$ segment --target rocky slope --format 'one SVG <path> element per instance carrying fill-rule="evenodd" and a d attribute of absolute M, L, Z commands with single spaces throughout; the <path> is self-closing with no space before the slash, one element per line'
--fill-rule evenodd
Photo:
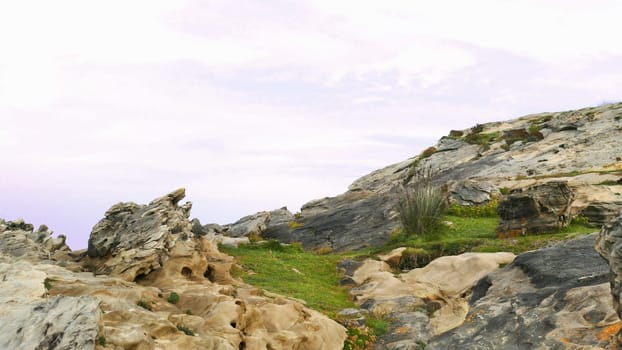
<path fill-rule="evenodd" d="M 622 185 L 619 181 L 622 175 L 622 145 L 619 141 L 622 131 L 622 103 L 618 103 L 568 112 L 534 114 L 513 120 L 477 125 L 470 129 L 451 132 L 418 156 L 373 172 L 355 181 L 343 195 L 311 201 L 302 207 L 301 211 L 288 221 L 265 219 L 251 229 L 240 226 L 241 222 L 230 225 L 238 237 L 253 232 L 267 238 L 273 238 L 286 242 L 300 242 L 307 248 L 329 247 L 335 250 L 347 250 L 384 243 L 398 223 L 398 216 L 395 210 L 400 191 L 408 185 L 417 169 L 430 168 L 437 172 L 436 181 L 448 189 L 452 201 L 465 205 L 485 203 L 500 192 L 548 182 L 552 180 L 566 181 L 574 195 L 568 213 L 572 217 L 582 213 L 595 223 L 602 224 L 616 215 L 618 206 L 622 201 Z"/>
<path fill-rule="evenodd" d="M 298 302 L 267 293 L 232 278 L 230 272 L 232 258 L 218 251 L 210 235 L 195 234 L 188 218 L 192 204 L 177 205 L 184 195 L 184 189 L 175 191 L 148 204 L 120 203 L 109 209 L 102 220 L 94 226 L 87 251 L 70 252 L 62 238 L 53 239 L 45 226 L 36 231 L 23 221 L 13 222 L 0 221 L 0 314 L 0 349 L 6 349 L 261 349 L 340 349 L 346 336 L 345 328 L 320 313 L 306 308 Z"/>

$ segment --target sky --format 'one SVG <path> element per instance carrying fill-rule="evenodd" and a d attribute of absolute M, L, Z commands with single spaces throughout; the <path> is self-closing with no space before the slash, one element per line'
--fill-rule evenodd
<path fill-rule="evenodd" d="M 66 234 L 72 250 L 86 247 L 89 232 L 110 206 L 123 200 L 144 203 L 182 186 L 193 203 L 192 215 L 205 223 L 229 223 L 254 212 L 287 206 L 294 213 L 309 200 L 341 194 L 353 180 L 376 169 L 410 158 L 453 129 L 465 129 L 477 123 L 508 119 L 532 113 L 567 110 L 622 100 L 622 45 L 618 45 L 622 27 L 622 1 L 525 0 L 407 1 L 264 0 L 260 1 L 64 0 L 0 0 L 0 218 L 48 225 L 57 234 Z"/>

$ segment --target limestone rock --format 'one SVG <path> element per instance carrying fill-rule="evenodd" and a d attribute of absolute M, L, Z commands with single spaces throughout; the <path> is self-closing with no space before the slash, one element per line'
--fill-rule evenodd
<path fill-rule="evenodd" d="M 425 349 L 478 349 L 482 350 L 505 349 L 603 349 L 609 342 L 608 335 L 609 329 L 617 327 L 620 322 L 612 307 L 607 284 L 608 270 L 606 265 L 594 250 L 595 235 L 589 235 L 547 248 L 522 254 L 507 266 L 491 273 L 479 281 L 473 290 L 464 324 L 432 339 Z"/>
<path fill-rule="evenodd" d="M 461 324 L 468 310 L 467 297 L 472 286 L 481 278 L 492 271 L 498 269 L 500 264 L 510 263 L 515 257 L 510 253 L 466 253 L 458 256 L 447 256 L 434 260 L 424 268 L 416 269 L 395 276 L 387 262 L 368 259 L 361 264 L 347 263 L 343 268 L 347 276 L 353 280 L 356 286 L 350 291 L 359 306 L 374 315 L 384 315 L 386 319 L 392 320 L 389 326 L 390 332 L 379 339 L 378 349 L 415 349 L 433 337 Z"/>
<path fill-rule="evenodd" d="M 524 188 L 514 190 L 500 202 L 497 211 L 502 220 L 497 230 L 498 234 L 502 237 L 509 237 L 535 233 L 552 232 L 571 223 L 570 210 L 575 195 L 566 182 L 562 181 L 551 181 Z"/>
<path fill-rule="evenodd" d="M 619 216 L 603 226 L 597 237 L 595 248 L 599 253 L 608 263 L 610 272 L 609 277 L 614 306 L 618 316 L 622 317 L 622 307 L 620 303 L 622 292 L 622 232 L 622 216 Z"/>
<path fill-rule="evenodd" d="M 99 304 L 95 299 L 86 296 L 76 297 L 56 296 L 47 298 L 46 281 L 47 273 L 35 269 L 29 262 L 23 261 L 11 264 L 0 263 L 0 296 L 0 349 L 94 349 L 98 333 L 98 326 L 100 317 Z"/>

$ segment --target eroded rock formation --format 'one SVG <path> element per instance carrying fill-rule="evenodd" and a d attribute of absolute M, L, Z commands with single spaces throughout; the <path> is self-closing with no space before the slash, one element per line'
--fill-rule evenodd
<path fill-rule="evenodd" d="M 114 205 L 94 228 L 86 252 L 67 253 L 67 248 L 45 235 L 22 223 L 0 222 L 0 240 L 11 243 L 0 247 L 1 256 L 9 262 L 0 263 L 0 276 L 4 281 L 0 286 L 0 348 L 13 349 L 31 348 L 52 349 L 212 349 L 225 350 L 258 349 L 341 349 L 346 336 L 343 327 L 320 313 L 306 308 L 298 302 L 269 294 L 232 278 L 229 272 L 233 259 L 219 251 L 210 235 L 195 233 L 188 218 L 191 204 L 178 205 L 186 193 L 180 189 L 144 205 L 121 203 Z M 70 264 L 74 272 L 61 266 Z"/>

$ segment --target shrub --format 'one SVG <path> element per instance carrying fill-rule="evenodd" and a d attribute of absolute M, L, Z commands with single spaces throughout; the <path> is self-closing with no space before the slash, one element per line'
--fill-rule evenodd
<path fill-rule="evenodd" d="M 145 301 L 141 299 L 137 303 L 137 305 L 147 310 L 152 311 L 152 309 L 150 305 Z"/>
<path fill-rule="evenodd" d="M 177 304 L 179 301 L 179 295 L 175 292 L 171 292 L 168 297 L 167 301 L 172 304 Z"/>
<path fill-rule="evenodd" d="M 194 331 L 193 331 L 187 327 L 186 327 L 182 325 L 178 325 L 177 328 L 177 329 L 181 331 L 185 334 L 189 336 L 193 336 L 195 335 Z"/>
<path fill-rule="evenodd" d="M 99 337 L 97 343 L 101 346 L 105 346 L 106 344 L 106 340 L 105 335 L 104 337 L 103 335 Z"/>
<path fill-rule="evenodd" d="M 416 172 L 412 186 L 404 191 L 403 199 L 399 203 L 398 210 L 405 235 L 434 236 L 438 231 L 442 225 L 442 219 L 446 209 L 446 202 L 445 193 L 439 188 L 432 183 L 432 178 L 433 172 L 429 169 Z"/>
<path fill-rule="evenodd" d="M 49 278 L 46 278 L 43 283 L 44 283 L 44 286 L 46 290 L 50 290 L 52 287 L 52 285 Z"/>
<path fill-rule="evenodd" d="M 424 249 L 418 248 L 412 248 L 410 247 L 402 252 L 399 263 L 399 270 L 410 270 L 416 268 L 422 267 L 426 265 L 435 258 L 433 255 Z"/>

